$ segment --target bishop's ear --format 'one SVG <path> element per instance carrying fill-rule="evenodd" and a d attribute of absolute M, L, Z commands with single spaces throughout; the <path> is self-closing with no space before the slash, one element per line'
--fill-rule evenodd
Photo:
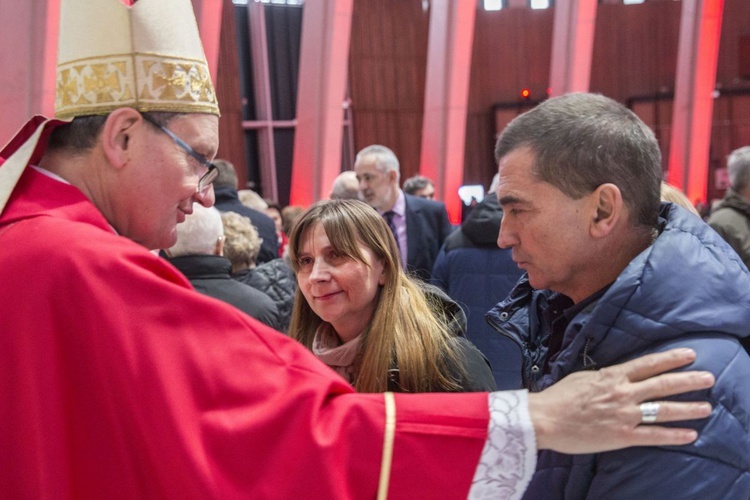
<path fill-rule="evenodd" d="M 593 202 L 595 203 L 594 210 L 595 214 L 591 221 L 591 233 L 593 237 L 603 237 L 609 235 L 623 216 L 623 203 L 622 194 L 619 188 L 615 184 L 607 183 L 599 186 L 592 194 Z"/>
<path fill-rule="evenodd" d="M 102 129 L 101 136 L 102 148 L 105 155 L 111 164 L 116 168 L 120 168 L 126 164 L 132 155 L 132 141 L 136 134 L 143 134 L 148 124 L 143 120 L 138 111 L 132 108 L 124 107 L 116 110 L 109 114 Z"/>

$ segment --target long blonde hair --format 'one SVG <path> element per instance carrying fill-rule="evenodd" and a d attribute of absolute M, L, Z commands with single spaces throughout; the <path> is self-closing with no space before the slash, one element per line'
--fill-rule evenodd
<path fill-rule="evenodd" d="M 324 200 L 312 205 L 299 219 L 289 237 L 289 257 L 296 273 L 299 269 L 298 254 L 302 243 L 316 225 L 321 224 L 332 246 L 337 253 L 364 262 L 358 246 L 363 243 L 384 265 L 385 280 L 376 297 L 377 304 L 368 328 L 363 332 L 353 386 L 360 392 L 383 392 L 388 390 L 388 371 L 398 367 L 398 384 L 403 392 L 455 391 L 459 389 L 458 377 L 465 375 L 463 357 L 448 326 L 436 312 L 439 306 L 432 303 L 423 291 L 423 287 L 404 273 L 399 262 L 399 250 L 393 235 L 383 219 L 373 208 L 357 200 Z M 317 330 L 323 320 L 315 314 L 297 286 L 289 334 L 310 349 Z"/>
<path fill-rule="evenodd" d="M 661 185 L 661 200 L 674 203 L 683 207 L 695 215 L 700 216 L 697 210 L 684 193 L 676 187 L 662 180 Z"/>

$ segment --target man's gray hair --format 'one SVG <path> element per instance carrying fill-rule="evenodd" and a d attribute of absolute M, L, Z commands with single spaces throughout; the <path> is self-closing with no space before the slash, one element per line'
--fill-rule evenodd
<path fill-rule="evenodd" d="M 222 219 L 219 211 L 213 207 L 208 208 L 194 202 L 193 207 L 193 213 L 187 216 L 185 221 L 177 225 L 177 241 L 174 246 L 170 248 L 168 252 L 171 257 L 176 257 L 186 255 L 213 255 L 219 240 L 224 235 Z"/>
<path fill-rule="evenodd" d="M 256 192 L 250 189 L 243 189 L 238 191 L 238 197 L 241 203 L 246 206 L 255 210 L 262 212 L 268 208 L 268 203 Z"/>
<path fill-rule="evenodd" d="M 359 199 L 358 182 L 355 171 L 348 170 L 341 173 L 335 178 L 331 188 L 330 199 Z"/>
<path fill-rule="evenodd" d="M 535 157 L 533 173 L 538 179 L 550 183 L 571 198 L 578 199 L 592 192 L 601 184 L 612 183 L 620 189 L 625 205 L 629 207 L 634 224 L 652 227 L 656 224 L 660 201 L 660 185 L 662 178 L 661 154 L 658 143 L 653 133 L 631 110 L 611 99 L 598 94 L 573 93 L 547 100 L 531 110 L 515 118 L 499 136 L 495 150 L 495 157 L 498 162 L 510 152 L 520 148 L 528 148 Z"/>
<path fill-rule="evenodd" d="M 228 161 L 221 159 L 214 159 L 213 164 L 217 167 L 218 175 L 213 184 L 216 187 L 228 186 L 238 190 L 238 177 L 234 165 Z"/>
<path fill-rule="evenodd" d="M 745 146 L 732 151 L 729 155 L 727 161 L 727 166 L 730 185 L 735 191 L 742 191 L 750 185 L 750 146 Z"/>
<path fill-rule="evenodd" d="M 400 165 L 398 159 L 392 150 L 385 146 L 376 144 L 368 146 L 357 153 L 355 160 L 355 166 L 361 162 L 373 162 L 376 164 L 377 168 L 384 172 L 393 171 L 397 172 L 397 181 L 400 177 Z"/>

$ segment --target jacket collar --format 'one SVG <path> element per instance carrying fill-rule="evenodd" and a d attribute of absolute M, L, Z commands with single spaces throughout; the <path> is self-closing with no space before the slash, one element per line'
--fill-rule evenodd
<path fill-rule="evenodd" d="M 726 208 L 731 208 L 749 217 L 750 217 L 750 202 L 731 188 L 729 188 L 725 196 L 717 205 L 715 210 Z"/>

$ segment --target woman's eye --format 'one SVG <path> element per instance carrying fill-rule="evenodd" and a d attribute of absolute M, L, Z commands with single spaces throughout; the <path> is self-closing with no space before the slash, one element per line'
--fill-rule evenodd
<path fill-rule="evenodd" d="M 342 253 L 336 252 L 334 251 L 330 253 L 329 258 L 330 260 L 335 261 L 340 261 L 344 260 L 348 258 L 348 256 Z"/>
<path fill-rule="evenodd" d="M 312 264 L 312 259 L 309 257 L 302 257 L 298 259 L 298 263 L 300 267 L 302 267 L 307 266 Z"/>

